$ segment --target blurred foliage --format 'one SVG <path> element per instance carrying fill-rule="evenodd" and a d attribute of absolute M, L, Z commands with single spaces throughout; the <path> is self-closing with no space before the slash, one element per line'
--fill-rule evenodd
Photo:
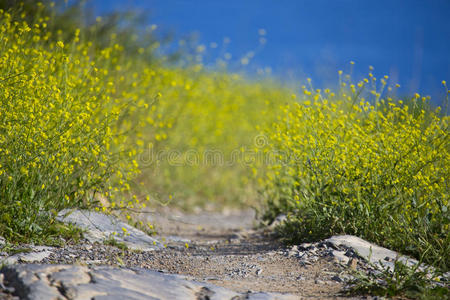
<path fill-rule="evenodd" d="M 153 63 L 147 59 L 161 44 L 138 48 L 134 51 L 121 46 L 119 35 L 111 34 L 107 43 L 101 47 L 82 36 L 82 29 L 75 28 L 63 34 L 48 25 L 52 18 L 38 17 L 45 7 L 38 3 L 38 12 L 31 19 L 20 9 L 8 11 L 1 10 L 0 29 L 2 36 L 0 43 L 0 191 L 0 234 L 8 239 L 18 241 L 41 241 L 56 233 L 49 224 L 57 224 L 55 216 L 63 208 L 86 207 L 109 212 L 115 210 L 127 212 L 141 209 L 149 203 L 168 202 L 186 208 L 211 204 L 217 206 L 245 203 L 246 195 L 254 192 L 250 179 L 251 172 L 245 159 L 245 146 L 251 146 L 258 131 L 256 125 L 273 121 L 278 106 L 276 102 L 291 99 L 287 90 L 268 80 L 264 82 L 252 82 L 236 74 L 208 71 L 198 63 L 182 68 Z M 220 154 L 219 161 L 211 161 L 208 156 L 211 152 Z M 148 157 L 150 152 L 158 155 L 155 161 Z"/>

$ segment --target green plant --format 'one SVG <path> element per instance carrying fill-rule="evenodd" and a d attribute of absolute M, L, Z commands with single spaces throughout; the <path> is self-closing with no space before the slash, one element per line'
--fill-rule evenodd
<path fill-rule="evenodd" d="M 120 242 L 115 239 L 114 236 L 111 236 L 103 242 L 105 243 L 103 244 L 116 247 L 121 250 L 125 251 L 128 250 L 128 246 L 123 242 Z"/>
<path fill-rule="evenodd" d="M 409 299 L 445 299 L 450 295 L 450 291 L 447 284 L 448 278 L 441 282 L 441 278 L 444 278 L 442 273 L 437 272 L 429 267 L 427 268 L 419 263 L 409 267 L 397 258 L 394 263 L 394 268 L 393 270 L 386 266 L 381 268 L 379 265 L 370 264 L 373 270 L 369 272 L 355 271 L 353 273 L 354 279 L 349 282 L 349 287 L 346 292 L 352 295 L 357 294 L 401 298 L 405 297 Z"/>
<path fill-rule="evenodd" d="M 319 239 L 335 234 L 353 234 L 398 251 L 418 257 L 424 254 L 424 261 L 444 270 L 448 270 L 450 258 L 450 239 L 448 233 L 450 227 L 449 202 L 450 146 L 449 117 L 441 113 L 440 108 L 433 109 L 426 103 L 430 100 L 417 94 L 408 102 L 393 99 L 390 95 L 383 92 L 387 86 L 386 78 L 381 79 L 381 85 L 377 87 L 375 78 L 370 72 L 369 77 L 355 84 L 345 77 L 340 79 L 340 89 L 336 92 L 304 87 L 304 100 L 298 103 L 285 106 L 279 120 L 265 133 L 269 142 L 265 150 L 272 158 L 272 163 L 262 178 L 263 192 L 267 200 L 266 219 L 270 220 L 280 213 L 288 214 L 288 220 L 280 232 L 286 240 L 293 242 Z"/>
<path fill-rule="evenodd" d="M 133 66 L 121 63 L 122 54 L 121 47 L 113 41 L 110 47 L 98 50 L 93 49 L 90 43 L 81 41 L 78 35 L 80 31 L 74 32 L 74 38 L 68 45 L 61 41 L 47 43 L 52 33 L 46 30 L 45 20 L 35 24 L 28 24 L 22 15 L 22 21 L 13 21 L 13 15 L 0 9 L 0 29 L 2 36 L 0 43 L 0 108 L 0 234 L 11 241 L 42 241 L 53 235 L 63 234 L 64 229 L 54 220 L 59 210 L 69 207 L 87 207 L 107 210 L 103 198 L 110 200 L 109 208 L 124 208 L 128 203 L 122 200 L 116 203 L 114 195 L 130 193 L 130 180 L 139 172 L 136 156 L 139 147 L 134 141 L 140 125 L 122 120 L 139 106 L 144 107 L 154 102 L 154 95 L 147 98 L 145 103 L 133 100 L 127 91 L 144 92 L 133 87 L 133 83 L 124 79 L 124 75 Z M 152 116 L 155 111 L 147 111 L 147 116 Z"/>

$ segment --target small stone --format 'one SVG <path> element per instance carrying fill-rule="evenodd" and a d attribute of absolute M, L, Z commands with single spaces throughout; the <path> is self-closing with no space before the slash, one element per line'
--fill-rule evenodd
<path fill-rule="evenodd" d="M 274 221 L 270 224 L 269 228 L 272 229 L 273 229 L 281 225 L 287 220 L 287 216 L 283 214 L 281 214 L 277 216 Z"/>
<path fill-rule="evenodd" d="M 315 281 L 315 284 L 324 284 L 324 281 L 317 279 L 315 279 L 314 283 Z"/>
<path fill-rule="evenodd" d="M 87 250 L 91 250 L 92 249 L 92 245 L 90 244 L 85 244 L 83 247 L 83 249 Z"/>
<path fill-rule="evenodd" d="M 335 250 L 332 250 L 330 253 L 332 257 L 334 257 L 337 261 L 338 262 L 344 264 L 348 264 L 348 263 L 350 259 L 343 252 Z"/>
<path fill-rule="evenodd" d="M 332 277 L 331 276 L 331 280 L 333 280 L 337 282 L 343 282 L 343 279 L 336 275 Z"/>
<path fill-rule="evenodd" d="M 46 251 L 36 252 L 32 252 L 24 254 L 19 255 L 19 261 L 28 263 L 35 262 L 40 262 L 51 255 L 52 253 L 51 251 L 45 250 Z"/>
<path fill-rule="evenodd" d="M 357 255 L 353 249 L 349 249 L 345 252 L 345 256 L 352 258 L 356 258 L 357 256 Z"/>
<path fill-rule="evenodd" d="M 297 247 L 300 248 L 298 249 L 305 251 L 305 250 L 309 250 L 315 247 L 310 243 L 303 243 Z"/>
<path fill-rule="evenodd" d="M 237 238 L 232 238 L 228 239 L 228 242 L 231 244 L 239 244 L 241 241 L 241 239 Z"/>
<path fill-rule="evenodd" d="M 351 258 L 347 265 L 348 265 L 348 266 L 351 270 L 355 271 L 357 267 L 357 262 L 359 261 L 355 258 Z"/>
<path fill-rule="evenodd" d="M 307 255 L 307 252 L 299 251 L 297 254 L 299 258 L 304 258 L 305 257 L 306 259 Z"/>
<path fill-rule="evenodd" d="M 260 275 L 261 274 L 263 270 L 261 269 L 257 269 L 256 271 L 256 275 Z"/>
<path fill-rule="evenodd" d="M 217 277 L 211 277 L 213 276 L 204 278 L 205 281 L 217 281 L 220 279 Z"/>
<path fill-rule="evenodd" d="M 4 274 L 2 273 L 0 273 L 0 287 L 1 289 L 5 289 L 5 287 L 3 283 L 4 279 Z"/>
<path fill-rule="evenodd" d="M 311 265 L 313 264 L 309 261 L 307 260 L 303 260 L 299 262 L 300 266 L 305 267 L 307 265 Z"/>
<path fill-rule="evenodd" d="M 324 245 L 325 244 L 327 248 L 332 248 L 330 249 L 338 250 L 338 248 L 332 243 L 328 241 L 324 241 Z"/>

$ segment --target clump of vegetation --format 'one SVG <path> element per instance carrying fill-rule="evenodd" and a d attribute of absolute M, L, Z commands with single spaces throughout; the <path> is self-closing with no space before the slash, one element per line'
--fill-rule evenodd
<path fill-rule="evenodd" d="M 106 240 L 104 242 L 105 245 L 107 245 L 111 246 L 116 247 L 121 250 L 125 251 L 128 250 L 128 246 L 123 242 L 120 242 L 115 239 L 113 235 Z"/>
<path fill-rule="evenodd" d="M 303 88 L 304 98 L 301 102 L 284 106 L 279 120 L 266 132 L 269 142 L 265 151 L 271 155 L 273 163 L 262 178 L 267 202 L 266 218 L 270 220 L 280 213 L 288 214 L 288 221 L 279 231 L 285 239 L 293 241 L 317 240 L 336 234 L 353 234 L 398 251 L 418 257 L 423 257 L 424 261 L 444 270 L 449 268 L 450 239 L 448 234 L 450 217 L 448 209 L 449 201 L 450 148 L 449 127 L 449 116 L 438 108 L 433 110 L 428 103 L 429 99 L 417 94 L 411 99 L 397 101 L 390 97 L 391 87 L 387 88 L 387 76 L 381 79 L 378 87 L 376 78 L 370 72 L 369 77 L 355 84 L 351 82 L 350 76 L 341 77 L 339 91 L 313 89 L 312 85 Z"/>
<path fill-rule="evenodd" d="M 220 207 L 224 205 L 256 205 L 257 196 L 250 166 L 253 155 L 254 140 L 258 133 L 257 125 L 266 126 L 274 120 L 280 103 L 291 100 L 290 94 L 287 88 L 282 88 L 272 82 L 252 82 L 239 75 L 207 71 L 199 64 L 183 69 L 157 69 L 155 84 L 161 88 L 165 102 L 161 105 L 162 119 L 149 120 L 158 124 L 165 118 L 167 126 L 163 132 L 155 135 L 157 143 L 153 143 L 141 157 L 143 168 L 140 179 L 153 197 L 187 209 L 204 205 Z"/>
<path fill-rule="evenodd" d="M 31 18 L 24 5 L 0 11 L 0 86 L 0 234 L 9 240 L 42 242 L 61 234 L 56 216 L 63 208 L 83 207 L 105 211 L 122 210 L 131 222 L 130 211 L 141 209 L 153 200 L 169 201 L 184 208 L 211 203 L 238 204 L 245 202 L 254 191 L 249 187 L 251 174 L 244 157 L 245 147 L 251 145 L 257 132 L 256 124 L 266 124 L 274 119 L 276 108 L 275 102 L 290 99 L 288 91 L 268 81 L 264 83 L 249 81 L 236 74 L 208 71 L 200 64 L 192 64 L 183 68 L 167 65 L 168 58 L 163 56 L 155 63 L 155 50 L 160 46 L 158 42 L 131 48 L 124 48 L 119 35 L 114 32 L 98 42 L 87 33 L 90 29 L 69 27 L 63 33 L 53 22 L 54 18 L 45 5 L 37 3 Z"/>
<path fill-rule="evenodd" d="M 95 50 L 92 43 L 81 41 L 79 37 L 80 30 L 75 30 L 73 38 L 70 42 L 49 42 L 53 32 L 47 31 L 47 22 L 42 18 L 32 25 L 25 22 L 26 14 L 16 16 L 2 10 L 0 14 L 0 83 L 1 87 L 0 106 L 0 235 L 11 240 L 34 240 L 51 235 L 57 212 L 66 207 L 99 207 L 102 199 L 109 199 L 108 207 L 127 207 L 127 203 L 114 197 L 119 193 L 131 193 L 130 181 L 139 171 L 136 156 L 139 147 L 137 139 L 142 124 L 138 120 L 134 121 L 135 112 L 141 108 L 149 118 L 156 114 L 156 109 L 150 106 L 157 100 L 157 93 L 148 90 L 147 86 L 137 87 L 136 73 L 149 74 L 149 67 L 139 65 L 139 59 L 130 62 L 123 59 L 123 48 L 112 39 L 109 47 Z M 138 96 L 146 94 L 145 102 Z"/>
<path fill-rule="evenodd" d="M 367 294 L 388 297 L 404 296 L 410 299 L 446 299 L 450 294 L 449 290 L 442 272 L 438 272 L 429 266 L 427 267 L 419 263 L 412 266 L 408 266 L 398 259 L 395 261 L 393 270 L 386 266 L 372 265 L 373 270 L 369 272 L 353 271 L 354 278 L 349 283 L 347 290 L 347 294 Z"/>

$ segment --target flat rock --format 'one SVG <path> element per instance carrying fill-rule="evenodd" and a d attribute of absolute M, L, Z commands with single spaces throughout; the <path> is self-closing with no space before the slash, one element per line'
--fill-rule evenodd
<path fill-rule="evenodd" d="M 297 299 L 297 296 L 273 293 L 238 293 L 222 287 L 190 280 L 185 276 L 165 274 L 155 271 L 137 268 L 117 268 L 101 266 L 90 268 L 81 266 L 61 265 L 45 265 L 27 264 L 25 265 L 15 265 L 3 267 L 0 271 L 4 275 L 6 283 L 16 289 L 16 295 L 23 299 L 37 300 L 44 299 L 98 299 L 209 299 L 241 299 L 262 300 L 281 299 L 279 300 Z"/>
<path fill-rule="evenodd" d="M 342 235 L 338 236 L 333 236 L 325 241 L 337 246 L 344 246 L 352 249 L 360 256 L 368 261 L 373 264 L 379 265 L 393 269 L 394 267 L 394 261 L 397 259 L 409 266 L 415 265 L 419 262 L 413 259 L 406 256 L 402 256 L 396 252 L 380 246 L 374 244 L 364 240 L 358 237 L 350 235 Z"/>
<path fill-rule="evenodd" d="M 97 212 L 85 210 L 63 210 L 58 215 L 57 220 L 67 223 L 71 223 L 87 231 L 83 235 L 91 242 L 103 242 L 112 237 L 118 242 L 121 242 L 126 244 L 128 248 L 135 250 L 148 251 L 160 249 L 164 248 L 162 244 L 157 240 L 151 237 L 142 231 L 126 223 L 111 215 L 107 215 Z M 126 234 L 122 234 L 124 233 L 123 229 L 126 229 Z"/>
<path fill-rule="evenodd" d="M 347 256 L 346 256 L 344 252 L 335 250 L 332 250 L 331 252 L 333 256 L 334 257 L 338 260 L 337 261 L 343 264 L 347 264 L 349 262 L 350 258 Z"/>
<path fill-rule="evenodd" d="M 283 224 L 287 219 L 287 216 L 283 214 L 279 214 L 269 226 L 270 229 L 274 229 L 279 226 Z"/>
<path fill-rule="evenodd" d="M 14 264 L 20 262 L 29 263 L 36 262 L 40 262 L 51 255 L 52 253 L 52 247 L 40 246 L 32 246 L 30 252 L 24 252 L 15 254 L 2 259 L 1 257 L 0 259 L 0 263 L 7 264 Z"/>

